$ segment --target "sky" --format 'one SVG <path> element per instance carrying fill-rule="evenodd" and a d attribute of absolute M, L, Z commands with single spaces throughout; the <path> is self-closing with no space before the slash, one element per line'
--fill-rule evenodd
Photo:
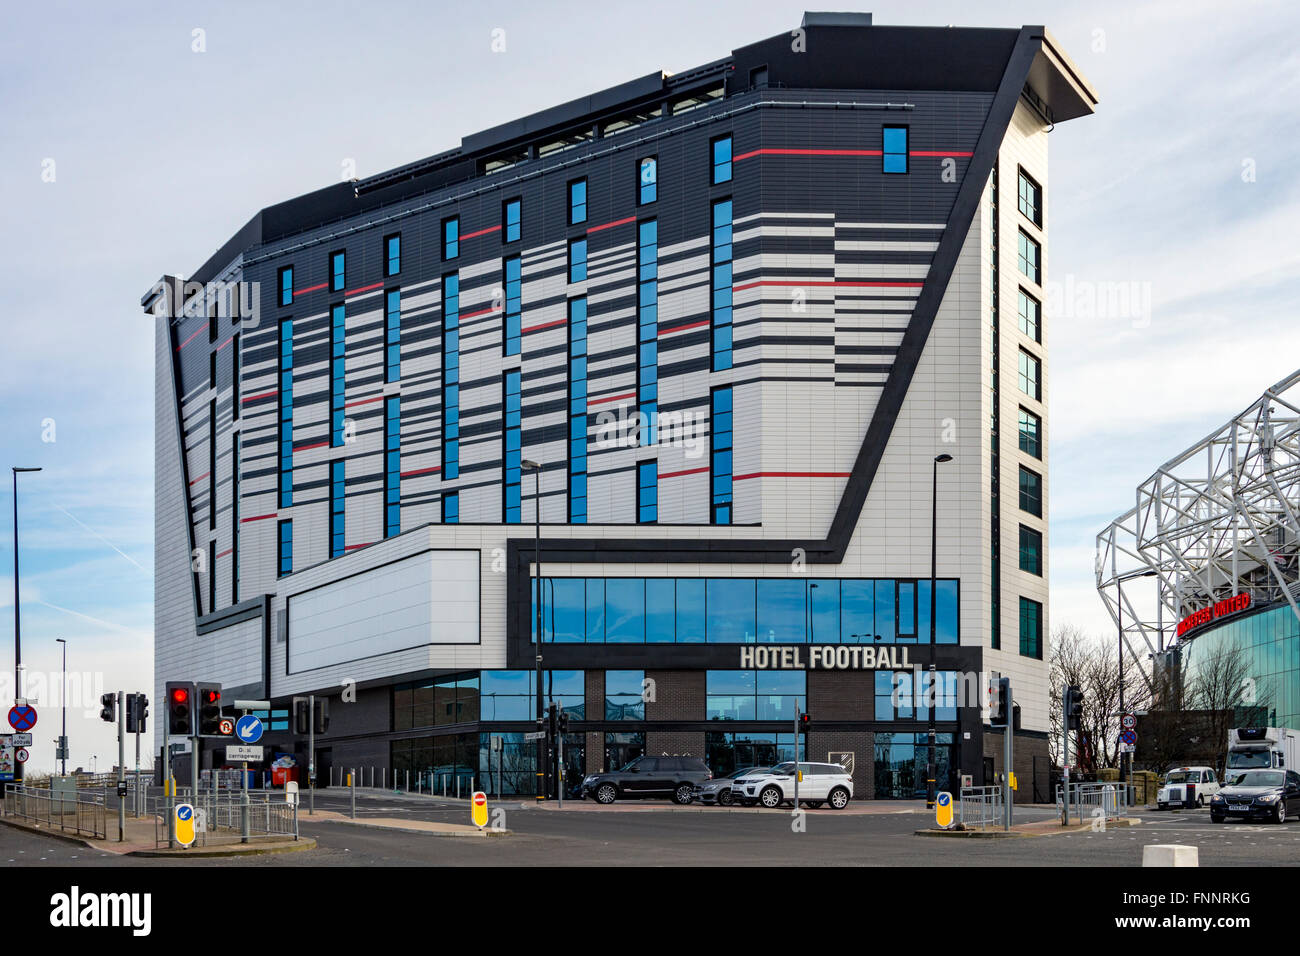
<path fill-rule="evenodd" d="M 259 208 L 354 175 L 362 177 L 456 146 L 464 135 L 653 71 L 687 69 L 798 25 L 804 6 L 766 0 L 660 1 L 652 15 L 633 3 L 264 3 L 7 4 L 0 11 L 0 310 L 6 328 L 0 353 L 0 466 L 40 466 L 43 472 L 20 476 L 22 657 L 32 683 L 59 684 L 61 637 L 68 641 L 68 670 L 87 691 L 69 707 L 70 767 L 114 764 L 114 730 L 96 718 L 100 691 L 152 688 L 153 340 L 138 299 L 161 273 L 190 274 Z M 1283 3 L 1214 4 L 1193 2 L 983 3 L 910 1 L 867 4 L 877 23 L 1005 27 L 1044 22 L 1100 94 L 1097 115 L 1059 125 L 1050 136 L 1048 301 L 1051 621 L 1103 635 L 1112 629 L 1093 585 L 1094 535 L 1132 504 L 1136 485 L 1300 365 L 1300 242 L 1300 109 L 1299 7 Z M 12 674 L 12 488 L 6 473 L 0 486 L 0 669 Z M 42 708 L 31 768 L 50 769 L 59 711 Z M 1128 290 L 1130 307 L 1090 308 L 1087 294 L 1102 289 Z"/>

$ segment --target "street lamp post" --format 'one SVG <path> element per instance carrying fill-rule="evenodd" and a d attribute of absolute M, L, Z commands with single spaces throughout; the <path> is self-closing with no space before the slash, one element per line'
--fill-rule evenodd
<path fill-rule="evenodd" d="M 932 464 L 932 517 L 930 595 L 930 651 L 931 657 L 928 720 L 927 793 L 927 809 L 934 809 L 936 797 L 936 766 L 935 687 L 936 673 L 934 662 L 936 651 L 937 529 L 937 476 L 938 464 L 953 461 L 952 455 L 944 453 L 935 457 Z"/>
<path fill-rule="evenodd" d="M 522 460 L 520 470 L 534 472 L 535 546 L 534 576 L 535 586 L 532 592 L 536 624 L 535 641 L 536 645 L 535 664 L 535 695 L 537 730 L 542 731 L 545 725 L 544 699 L 542 685 L 542 663 L 543 619 L 541 603 L 542 594 L 540 552 L 540 487 L 541 465 L 531 460 Z M 547 741 L 544 737 L 537 740 L 535 778 L 538 783 L 536 796 L 539 801 L 545 798 L 547 789 L 545 782 Z"/>
<path fill-rule="evenodd" d="M 62 652 L 62 685 L 61 694 L 62 726 L 59 744 L 59 750 L 61 754 L 62 768 L 61 775 L 66 777 L 67 749 L 66 722 L 66 704 L 67 684 L 66 675 L 67 641 L 63 639 L 56 639 L 57 642 L 63 645 Z"/>
<path fill-rule="evenodd" d="M 20 472 L 39 472 L 41 467 L 31 467 L 11 466 L 13 481 L 13 538 L 14 560 L 14 612 L 15 698 L 23 697 L 20 626 L 19 573 L 19 543 L 17 477 Z M 14 776 L 15 783 L 21 783 L 24 778 L 24 764 L 15 761 Z"/>
<path fill-rule="evenodd" d="M 1123 608 L 1122 585 L 1127 578 L 1147 578 L 1156 576 L 1154 569 L 1141 572 L 1137 572 L 1127 576 L 1121 576 L 1116 578 L 1117 594 L 1118 651 L 1118 676 L 1119 680 L 1118 699 L 1121 722 L 1125 711 L 1124 650 L 1123 623 Z M 1121 757 L 1120 775 L 1121 781 L 1125 776 L 1123 771 L 1125 762 L 1128 768 L 1128 784 L 1131 790 L 1132 782 L 1133 754 L 1129 753 L 1125 757 Z"/>

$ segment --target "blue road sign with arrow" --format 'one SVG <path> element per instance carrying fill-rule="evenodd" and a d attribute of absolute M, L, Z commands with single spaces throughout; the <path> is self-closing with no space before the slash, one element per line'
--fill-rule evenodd
<path fill-rule="evenodd" d="M 236 721 L 235 735 L 243 743 L 256 743 L 262 738 L 264 730 L 262 721 L 254 715 L 244 715 Z"/>

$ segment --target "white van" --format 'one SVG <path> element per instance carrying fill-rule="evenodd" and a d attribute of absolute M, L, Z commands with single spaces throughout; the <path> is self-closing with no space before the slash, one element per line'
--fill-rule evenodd
<path fill-rule="evenodd" d="M 1164 809 L 1172 807 L 1190 808 L 1207 806 L 1212 796 L 1220 790 L 1220 784 L 1213 769 L 1205 766 L 1177 767 L 1169 770 L 1157 796 L 1157 809 Z"/>

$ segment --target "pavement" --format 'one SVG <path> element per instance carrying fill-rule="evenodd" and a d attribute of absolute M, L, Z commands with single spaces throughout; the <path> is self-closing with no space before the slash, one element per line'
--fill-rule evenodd
<path fill-rule="evenodd" d="M 108 821 L 108 836 L 104 839 L 91 838 L 44 825 L 11 818 L 0 818 L 3 827 L 78 846 L 102 855 L 152 857 L 166 857 L 171 856 L 192 858 L 301 851 L 315 849 L 316 842 L 310 839 L 262 835 L 250 837 L 249 844 L 242 843 L 239 834 L 225 831 L 207 834 L 203 845 L 169 848 L 157 844 L 157 818 L 151 815 L 144 817 L 126 817 L 125 828 L 119 831 L 115 817 Z"/>

